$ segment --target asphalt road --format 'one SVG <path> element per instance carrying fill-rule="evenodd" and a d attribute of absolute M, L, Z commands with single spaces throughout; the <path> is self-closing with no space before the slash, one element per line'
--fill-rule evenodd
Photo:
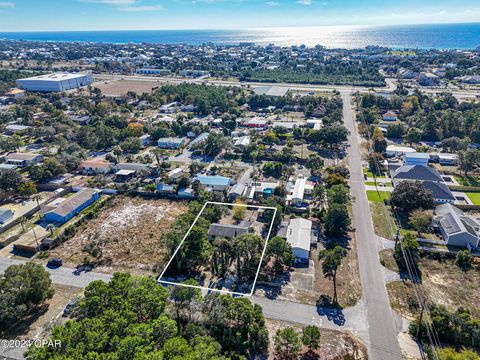
<path fill-rule="evenodd" d="M 366 307 L 366 316 L 368 325 L 369 343 L 369 359 L 376 360 L 401 360 L 402 358 L 397 338 L 400 328 L 400 324 L 390 306 L 385 285 L 384 269 L 380 263 L 378 252 L 381 248 L 381 244 L 377 240 L 372 223 L 370 210 L 364 186 L 359 142 L 354 120 L 351 102 L 351 96 L 349 92 L 342 92 L 342 98 L 344 103 L 343 114 L 345 125 L 350 132 L 349 141 L 348 157 L 350 173 L 350 185 L 352 197 L 355 199 L 353 205 L 353 222 L 357 244 L 358 257 L 363 296 L 362 297 Z"/>
<path fill-rule="evenodd" d="M 98 280 L 109 281 L 112 276 L 108 274 L 106 274 L 95 272 L 83 272 L 79 275 L 74 274 L 75 269 L 68 268 L 63 266 L 58 268 L 52 269 L 45 266 L 45 269 L 50 273 L 50 277 L 53 283 L 64 285 L 73 286 L 77 287 L 82 288 L 86 287 L 91 281 Z M 13 259 L 1 256 L 0 259 L 0 274 L 4 272 L 6 268 L 12 265 L 17 265 L 26 263 L 26 261 Z"/>

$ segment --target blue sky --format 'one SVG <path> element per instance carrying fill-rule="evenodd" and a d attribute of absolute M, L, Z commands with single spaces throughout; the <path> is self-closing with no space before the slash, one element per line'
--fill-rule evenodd
<path fill-rule="evenodd" d="M 6 0 L 0 0 L 0 31 L 46 31 L 69 30 L 176 29 L 233 29 L 259 27 L 352 25 L 380 25 L 466 22 L 480 22 L 480 0 L 293 0 Z"/>

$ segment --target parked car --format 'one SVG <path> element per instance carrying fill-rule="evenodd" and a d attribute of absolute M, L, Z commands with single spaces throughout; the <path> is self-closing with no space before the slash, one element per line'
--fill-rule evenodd
<path fill-rule="evenodd" d="M 59 258 L 53 258 L 48 261 L 47 266 L 52 267 L 59 267 L 63 265 L 63 260 Z"/>
<path fill-rule="evenodd" d="M 67 317 L 72 313 L 73 309 L 76 304 L 77 303 L 73 300 L 71 300 L 66 306 L 63 312 L 62 316 Z"/>

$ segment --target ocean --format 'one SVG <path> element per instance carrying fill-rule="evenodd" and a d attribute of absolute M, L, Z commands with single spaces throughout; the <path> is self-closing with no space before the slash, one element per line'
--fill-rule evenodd
<path fill-rule="evenodd" d="M 175 44 L 183 43 L 193 45 L 197 45 L 210 42 L 216 44 L 237 44 L 241 42 L 252 42 L 258 45 L 274 44 L 282 46 L 299 45 L 303 44 L 309 46 L 322 45 L 328 48 L 361 48 L 372 45 L 382 46 L 397 49 L 474 49 L 480 46 L 480 23 L 464 23 L 459 24 L 400 25 L 396 26 L 338 26 L 266 28 L 235 30 L 140 30 L 118 31 L 73 31 L 51 32 L 0 32 L 0 38 L 6 39 L 44 41 L 86 42 L 107 43 L 152 43 Z"/>

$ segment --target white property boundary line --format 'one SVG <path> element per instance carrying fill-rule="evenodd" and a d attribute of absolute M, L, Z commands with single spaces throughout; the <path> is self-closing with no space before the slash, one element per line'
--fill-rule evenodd
<path fill-rule="evenodd" d="M 277 211 L 277 207 L 260 206 L 244 204 L 235 204 L 219 202 L 213 202 L 207 201 L 203 206 L 199 213 L 196 217 L 186 234 L 178 246 L 171 258 L 168 262 L 161 274 L 157 280 L 157 282 L 165 284 L 174 285 L 192 288 L 196 288 L 208 291 L 213 291 L 221 293 L 237 295 L 244 296 L 252 296 L 253 294 L 258 277 L 263 259 L 265 254 L 273 225 Z M 250 293 L 242 293 L 231 291 L 198 286 L 179 283 L 162 280 L 161 279 L 173 260 L 176 255 L 188 236 L 191 230 L 208 204 L 218 205 L 235 206 L 242 206 L 247 208 L 266 209 L 274 210 L 274 213 L 272 219 L 265 242 L 260 261 L 259 262 L 257 270 Z"/>

